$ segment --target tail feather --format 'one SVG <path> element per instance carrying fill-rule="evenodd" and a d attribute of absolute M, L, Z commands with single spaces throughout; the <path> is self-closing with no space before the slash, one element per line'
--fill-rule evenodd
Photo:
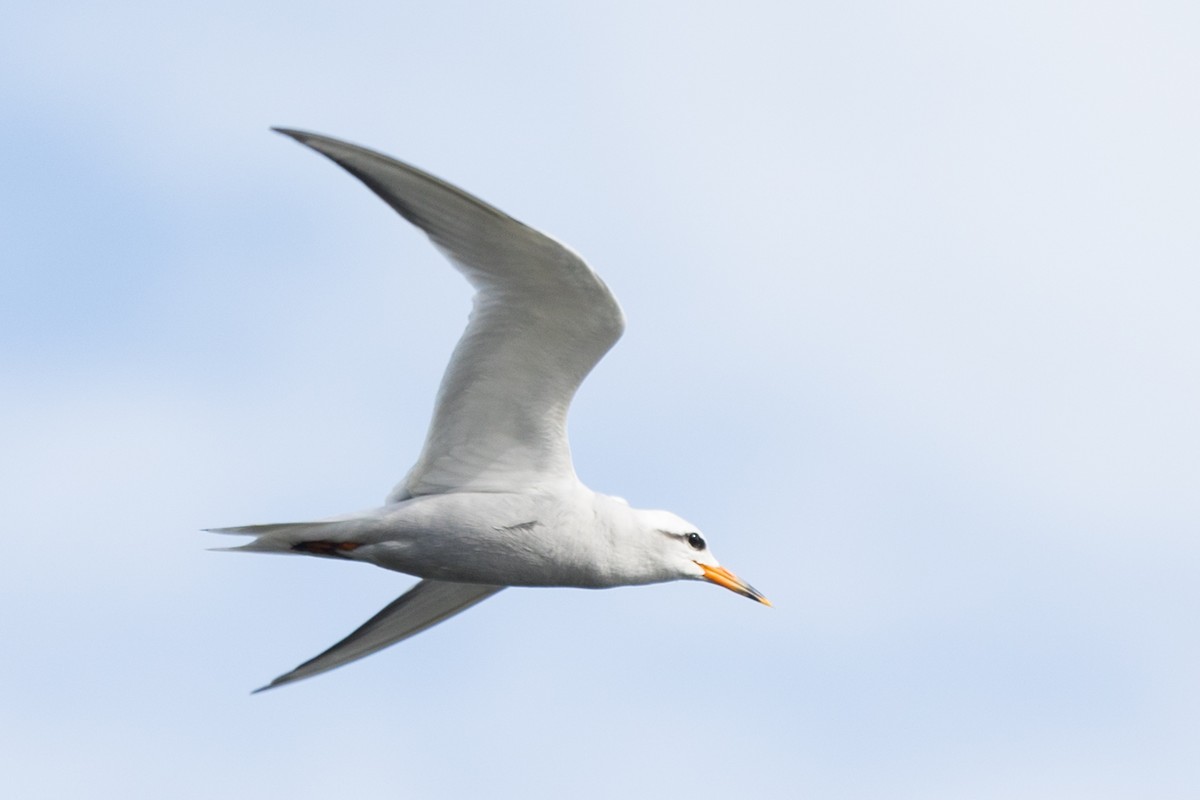
<path fill-rule="evenodd" d="M 315 555 L 342 556 L 346 550 L 354 549 L 346 545 L 361 543 L 366 527 L 367 519 L 358 518 L 344 520 L 292 523 L 264 524 L 206 529 L 206 532 L 257 537 L 253 541 L 237 546 L 212 549 L 222 551 L 286 553 L 291 552 Z"/>

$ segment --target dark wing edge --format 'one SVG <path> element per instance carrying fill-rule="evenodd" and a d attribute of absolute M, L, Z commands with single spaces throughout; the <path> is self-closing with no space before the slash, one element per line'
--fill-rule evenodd
<path fill-rule="evenodd" d="M 422 580 L 407 592 L 388 605 L 343 639 L 325 651 L 253 692 L 258 693 L 319 674 L 362 658 L 419 633 L 484 600 L 505 588 L 501 586 Z"/>

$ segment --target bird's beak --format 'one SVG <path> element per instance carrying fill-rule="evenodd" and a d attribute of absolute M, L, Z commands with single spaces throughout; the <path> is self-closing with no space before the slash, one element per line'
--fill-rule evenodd
<path fill-rule="evenodd" d="M 706 580 L 766 605 L 771 606 L 770 602 L 764 596 L 751 586 L 740 579 L 724 567 L 712 566 L 695 562 L 703 571 L 703 578 Z"/>

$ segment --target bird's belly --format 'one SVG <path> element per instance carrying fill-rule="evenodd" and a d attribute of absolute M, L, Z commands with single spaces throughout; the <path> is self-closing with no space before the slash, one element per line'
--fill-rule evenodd
<path fill-rule="evenodd" d="M 629 582 L 612 579 L 594 537 L 583 535 L 569 515 L 519 499 L 498 495 L 465 494 L 432 496 L 400 504 L 408 507 L 385 519 L 377 535 L 354 551 L 353 557 L 387 569 L 435 580 L 513 586 L 567 586 L 597 588 Z"/>
<path fill-rule="evenodd" d="M 453 545 L 442 542 L 383 542 L 361 548 L 355 556 L 384 568 L 429 579 L 494 585 L 600 587 L 614 585 L 586 562 L 572 557 L 559 548 L 531 547 L 526 543 L 509 543 L 493 537 L 457 537 Z"/>

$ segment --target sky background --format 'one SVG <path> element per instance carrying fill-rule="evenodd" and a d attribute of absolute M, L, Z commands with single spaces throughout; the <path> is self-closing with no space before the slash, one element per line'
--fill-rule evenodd
<path fill-rule="evenodd" d="M 239 3 L 12 3 L 0 29 L 0 593 L 0 773 L 8 797 L 320 797 L 1053 798 L 1193 798 L 1200 781 L 1200 48 L 1200 5 L 1184 2 L 840 3 Z M 511 590 L 416 639 L 329 674 L 253 698 L 248 692 L 332 644 L 404 590 L 412 579 L 352 563 L 211 553 L 206 527 L 310 519 L 376 505 L 418 454 L 440 373 L 465 320 L 470 290 L 423 238 L 338 167 L 267 130 L 272 124 L 311 129 L 383 150 L 455 183 L 583 252 L 623 302 L 629 332 L 582 388 L 570 421 L 577 471 L 593 488 L 678 512 L 701 526 L 719 558 L 775 601 L 771 610 L 698 582 L 600 591 Z"/>

